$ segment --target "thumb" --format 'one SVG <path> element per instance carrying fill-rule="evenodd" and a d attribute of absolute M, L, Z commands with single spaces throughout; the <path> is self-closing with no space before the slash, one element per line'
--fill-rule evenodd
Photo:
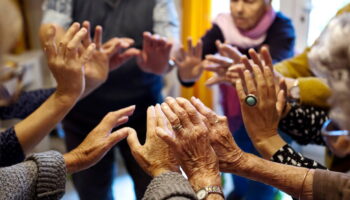
<path fill-rule="evenodd" d="M 109 138 L 111 146 L 113 146 L 123 139 L 127 137 L 131 132 L 135 132 L 135 130 L 131 128 L 127 127 L 120 129 L 110 134 Z"/>
<path fill-rule="evenodd" d="M 131 150 L 135 152 L 136 151 L 140 148 L 142 147 L 139 141 L 137 134 L 135 130 L 130 128 L 128 132 L 127 141 L 128 144 Z"/>
<path fill-rule="evenodd" d="M 172 147 L 176 147 L 176 143 L 174 138 L 163 129 L 164 128 L 157 127 L 156 129 L 156 133 L 158 137 L 159 137 L 166 143 L 170 146 Z"/>

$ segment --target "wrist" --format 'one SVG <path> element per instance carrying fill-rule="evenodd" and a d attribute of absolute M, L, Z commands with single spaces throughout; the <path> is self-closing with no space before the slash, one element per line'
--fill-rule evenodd
<path fill-rule="evenodd" d="M 268 137 L 261 140 L 254 142 L 254 145 L 262 156 L 266 159 L 270 159 L 279 149 L 283 147 L 286 143 L 280 136 L 276 131 L 275 133 Z"/>
<path fill-rule="evenodd" d="M 79 172 L 78 167 L 76 160 L 77 160 L 75 155 L 72 153 L 70 152 L 63 155 L 63 156 L 65 163 L 67 171 L 67 173 L 71 174 L 77 172 L 78 170 Z"/>
<path fill-rule="evenodd" d="M 53 93 L 53 97 L 60 103 L 64 105 L 71 105 L 76 103 L 80 97 L 80 94 L 76 93 L 72 93 L 70 94 L 62 91 L 58 89 L 55 89 L 57 90 Z"/>
<path fill-rule="evenodd" d="M 205 187 L 210 186 L 220 186 L 221 188 L 221 177 L 219 172 L 215 173 L 209 173 L 201 172 L 203 173 L 198 173 L 190 177 L 189 176 L 189 181 L 194 191 L 197 191 Z"/>

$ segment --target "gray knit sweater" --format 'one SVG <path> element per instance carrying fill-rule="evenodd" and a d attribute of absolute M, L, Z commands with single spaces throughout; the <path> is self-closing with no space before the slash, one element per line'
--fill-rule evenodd
<path fill-rule="evenodd" d="M 143 200 L 166 200 L 164 199 L 171 200 L 196 200 L 197 198 L 195 193 L 192 188 L 187 179 L 186 179 L 179 173 L 171 172 L 167 172 L 169 173 L 164 173 L 159 176 L 154 178 L 150 184 L 148 185 L 147 189 L 143 198 Z"/>
<path fill-rule="evenodd" d="M 34 154 L 21 163 L 8 167 L 0 168 L 0 199 L 7 199 L 12 200 L 23 199 L 27 200 L 34 199 L 60 199 L 63 195 L 65 190 L 66 174 L 66 169 L 64 160 L 62 155 L 54 150 L 42 153 Z"/>

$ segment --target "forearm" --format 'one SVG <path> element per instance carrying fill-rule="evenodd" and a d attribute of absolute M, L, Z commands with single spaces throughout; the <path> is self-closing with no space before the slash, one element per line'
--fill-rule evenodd
<path fill-rule="evenodd" d="M 282 190 L 296 198 L 302 197 L 302 199 L 311 200 L 313 193 L 312 189 L 313 181 L 313 177 L 314 171 L 309 169 L 291 166 L 280 164 L 265 160 L 250 154 L 244 154 L 244 155 L 238 164 L 231 166 L 236 166 L 231 168 L 228 172 L 250 179 L 270 185 Z"/>
<path fill-rule="evenodd" d="M 262 156 L 264 158 L 268 160 L 281 148 L 287 144 L 281 137 L 277 132 L 274 135 L 268 138 L 265 138 L 261 140 L 256 140 L 252 139 L 252 141 L 255 147 Z"/>
<path fill-rule="evenodd" d="M 68 96 L 60 95 L 56 92 L 50 96 L 48 100 L 41 105 L 38 109 L 29 116 L 19 123 L 15 125 L 15 129 L 17 137 L 23 149 L 24 153 L 28 153 L 55 127 L 58 122 L 60 122 L 76 103 L 78 96 Z"/>

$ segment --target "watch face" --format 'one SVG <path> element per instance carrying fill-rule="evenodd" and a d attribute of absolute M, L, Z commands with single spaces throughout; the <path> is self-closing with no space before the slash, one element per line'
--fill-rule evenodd
<path fill-rule="evenodd" d="M 202 189 L 198 191 L 197 194 L 197 198 L 201 200 L 206 198 L 207 194 L 207 191 L 204 189 Z"/>

